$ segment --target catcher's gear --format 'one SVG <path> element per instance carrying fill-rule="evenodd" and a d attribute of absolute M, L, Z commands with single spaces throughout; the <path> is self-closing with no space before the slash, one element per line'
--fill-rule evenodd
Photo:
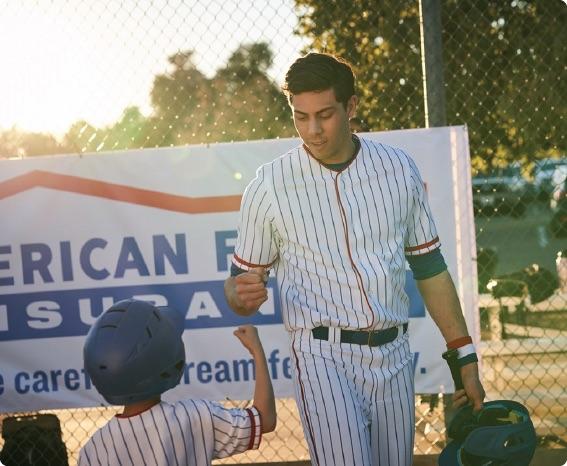
<path fill-rule="evenodd" d="M 102 314 L 90 329 L 84 345 L 84 358 L 85 368 L 94 385 L 107 402 L 116 405 L 130 404 L 157 396 L 174 387 L 179 383 L 185 364 L 185 351 L 183 342 L 181 337 L 184 329 L 184 316 L 169 307 L 157 307 L 147 302 L 130 299 L 117 302 Z"/>
<path fill-rule="evenodd" d="M 528 466 L 533 456 L 536 446 L 536 439 L 535 430 L 527 410 L 522 404 L 509 400 L 499 400 L 484 403 L 483 408 L 478 412 L 474 413 L 471 406 L 465 406 L 458 411 L 448 427 L 448 435 L 453 441 L 446 446 L 439 458 L 439 466 Z"/>

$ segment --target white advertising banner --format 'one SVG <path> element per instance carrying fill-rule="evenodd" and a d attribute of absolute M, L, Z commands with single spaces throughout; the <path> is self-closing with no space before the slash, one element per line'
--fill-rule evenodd
<path fill-rule="evenodd" d="M 226 306 L 222 285 L 228 274 L 236 233 L 239 204 L 243 190 L 261 164 L 271 160 L 300 142 L 296 139 L 287 139 L 67 156 L 59 156 L 0 161 L 0 412 L 96 406 L 105 404 L 83 370 L 82 349 L 86 333 L 97 316 L 115 301 L 135 297 L 182 310 L 185 314 L 187 366 L 180 385 L 166 394 L 165 399 L 192 397 L 241 400 L 253 397 L 253 369 L 249 355 L 232 334 L 237 325 L 253 322 L 260 331 L 277 397 L 293 396 L 287 333 L 283 329 L 274 277 L 268 282 L 270 298 L 253 318 L 238 317 Z M 469 160 L 467 134 L 464 126 L 365 134 L 370 138 L 403 148 L 413 156 L 423 175 L 443 246 L 443 253 L 456 283 L 471 332 L 476 330 L 475 312 L 474 226 L 471 209 Z M 407 289 L 411 302 L 410 336 L 415 364 L 416 392 L 435 393 L 453 389 L 449 372 L 440 356 L 445 346 L 440 334 L 425 310 L 409 271 Z"/>

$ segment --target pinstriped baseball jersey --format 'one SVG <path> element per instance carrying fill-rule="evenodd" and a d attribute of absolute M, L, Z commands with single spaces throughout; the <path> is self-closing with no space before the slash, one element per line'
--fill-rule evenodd
<path fill-rule="evenodd" d="M 116 416 L 94 434 L 80 452 L 79 466 L 110 465 L 136 466 L 145 464 L 158 465 L 199 466 L 211 464 L 213 459 L 225 457 L 251 449 L 258 449 L 261 439 L 261 430 L 260 417 L 256 408 L 244 409 L 226 409 L 217 403 L 201 400 L 184 400 L 172 404 L 162 402 L 135 416 L 125 417 Z"/>
<path fill-rule="evenodd" d="M 310 155 L 304 146 L 300 146 L 258 169 L 256 178 L 249 184 L 243 196 L 238 238 L 233 259 L 234 264 L 245 271 L 256 266 L 274 266 L 280 291 L 283 320 L 288 330 L 324 326 L 354 329 L 381 329 L 398 325 L 408 321 L 408 298 L 404 291 L 405 275 L 405 256 L 427 253 L 439 247 L 440 243 L 427 201 L 424 186 L 414 162 L 403 150 L 360 138 L 360 148 L 350 164 L 339 173 L 327 168 Z"/>

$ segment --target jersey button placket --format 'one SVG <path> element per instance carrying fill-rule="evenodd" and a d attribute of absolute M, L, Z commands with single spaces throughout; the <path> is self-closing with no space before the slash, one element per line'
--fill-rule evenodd
<path fill-rule="evenodd" d="M 357 281 L 358 288 L 364 299 L 368 307 L 371 317 L 366 329 L 370 329 L 374 324 L 374 313 L 368 297 L 363 285 L 362 277 L 353 259 L 350 247 L 347 217 L 345 210 L 341 201 L 341 198 L 339 186 L 339 175 L 343 172 L 339 172 L 334 177 L 335 191 L 339 210 L 343 226 L 344 234 L 348 257 Z M 370 334 L 368 343 L 370 343 Z"/>

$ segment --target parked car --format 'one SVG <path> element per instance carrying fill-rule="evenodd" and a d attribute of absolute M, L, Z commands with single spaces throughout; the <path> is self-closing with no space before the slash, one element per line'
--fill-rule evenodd
<path fill-rule="evenodd" d="M 567 237 L 567 198 L 564 198 L 557 209 L 553 214 L 550 221 L 549 228 L 553 236 L 559 238 L 563 238 Z"/>
<path fill-rule="evenodd" d="M 556 167 L 551 177 L 550 183 L 552 187 L 550 195 L 550 207 L 552 210 L 556 210 L 561 202 L 562 199 L 565 198 L 566 194 L 565 184 L 567 180 L 567 164 L 565 165 L 560 165 Z"/>
<path fill-rule="evenodd" d="M 554 188 L 553 175 L 558 167 L 563 167 L 567 168 L 567 159 L 564 157 L 560 158 L 546 158 L 537 161 L 533 173 L 533 183 L 537 198 L 540 200 L 548 200 Z"/>
<path fill-rule="evenodd" d="M 503 214 L 507 214 L 517 217 L 524 215 L 528 205 L 534 199 L 535 195 L 533 186 L 522 176 L 520 166 L 516 164 L 507 167 L 493 170 L 483 174 L 473 177 L 472 181 L 473 193 L 473 205 L 475 214 L 496 215 Z"/>
<path fill-rule="evenodd" d="M 549 225 L 549 229 L 554 237 L 567 237 L 567 166 L 564 167 L 556 169 L 553 178 L 555 185 L 551 195 L 550 204 L 552 215 Z"/>

